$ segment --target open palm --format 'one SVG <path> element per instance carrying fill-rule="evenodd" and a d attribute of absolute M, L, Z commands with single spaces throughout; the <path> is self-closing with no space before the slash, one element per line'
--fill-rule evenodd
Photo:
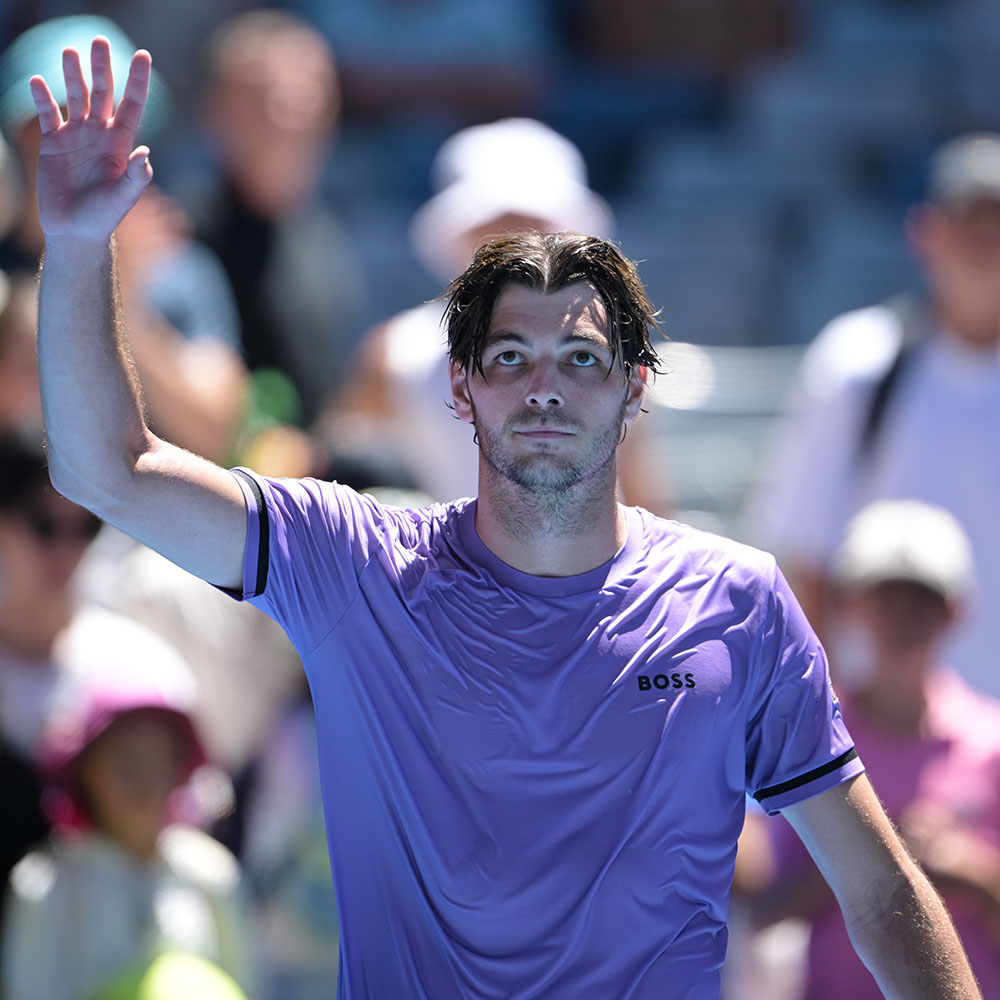
<path fill-rule="evenodd" d="M 151 67 L 150 54 L 141 50 L 133 56 L 122 99 L 115 109 L 109 42 L 103 37 L 94 38 L 91 51 L 92 91 L 88 89 L 77 50 L 64 50 L 63 66 L 67 95 L 66 119 L 43 78 L 34 76 L 30 83 L 42 133 L 38 174 L 39 219 L 47 238 L 64 236 L 98 240 L 106 239 L 134 204 L 152 176 L 147 147 L 134 148 L 135 136 L 148 90 Z"/>

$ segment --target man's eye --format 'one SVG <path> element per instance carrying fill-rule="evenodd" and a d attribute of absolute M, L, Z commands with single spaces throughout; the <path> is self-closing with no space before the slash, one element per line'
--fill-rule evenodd
<path fill-rule="evenodd" d="M 498 363 L 502 365 L 513 365 L 519 362 L 520 358 L 519 352 L 512 350 L 505 350 L 498 355 L 497 358 Z"/>
<path fill-rule="evenodd" d="M 597 358 L 589 352 L 585 351 L 576 351 L 572 357 L 572 361 L 575 366 L 585 367 L 597 364 Z"/>

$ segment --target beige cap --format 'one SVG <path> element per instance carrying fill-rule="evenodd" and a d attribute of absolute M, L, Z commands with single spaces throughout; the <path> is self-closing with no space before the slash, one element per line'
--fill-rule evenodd
<path fill-rule="evenodd" d="M 950 601 L 958 601 L 968 596 L 974 585 L 974 566 L 970 543 L 958 520 L 945 509 L 915 500 L 876 501 L 862 509 L 848 524 L 843 541 L 834 555 L 832 569 L 835 582 L 844 589 L 865 589 L 891 581 L 909 581 L 925 585 Z"/>
<path fill-rule="evenodd" d="M 938 150 L 931 159 L 928 196 L 930 200 L 947 207 L 956 207 L 981 199 L 1000 200 L 1000 135 L 983 132 L 963 135 L 949 141 Z"/>

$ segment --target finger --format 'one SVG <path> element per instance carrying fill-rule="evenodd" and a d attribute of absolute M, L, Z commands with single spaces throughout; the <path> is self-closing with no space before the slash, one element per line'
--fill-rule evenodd
<path fill-rule="evenodd" d="M 80 59 L 79 53 L 74 47 L 64 48 L 62 61 L 67 97 L 67 116 L 69 120 L 80 120 L 86 117 L 89 112 L 89 94 Z"/>
<path fill-rule="evenodd" d="M 30 77 L 29 84 L 31 93 L 37 112 L 42 134 L 47 134 L 57 129 L 63 122 L 61 110 L 43 77 L 37 75 Z"/>
<path fill-rule="evenodd" d="M 119 182 L 124 189 L 135 193 L 135 198 L 151 182 L 153 171 L 149 158 L 149 148 L 145 146 L 139 146 L 130 154 L 127 164 L 125 173 Z"/>
<path fill-rule="evenodd" d="M 132 151 L 128 159 L 125 171 L 115 183 L 114 194 L 124 213 L 131 209 L 138 201 L 144 190 L 151 181 L 153 172 L 149 159 L 149 151 L 147 147 L 141 146 Z"/>
<path fill-rule="evenodd" d="M 113 111 L 113 78 L 111 61 L 110 44 L 106 37 L 98 36 L 93 41 L 91 49 L 91 70 L 92 86 L 90 98 L 90 116 L 103 122 L 111 118 Z"/>
<path fill-rule="evenodd" d="M 147 50 L 139 50 L 133 55 L 123 95 L 115 112 L 114 119 L 115 123 L 133 132 L 137 130 L 148 92 L 151 72 L 151 58 Z"/>

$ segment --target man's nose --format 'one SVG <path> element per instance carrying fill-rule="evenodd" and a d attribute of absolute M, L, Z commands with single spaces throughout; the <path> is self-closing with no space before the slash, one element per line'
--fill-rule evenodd
<path fill-rule="evenodd" d="M 557 373 L 555 365 L 543 363 L 536 366 L 526 398 L 526 404 L 530 407 L 535 407 L 543 409 L 557 408 L 564 405 L 564 398 L 557 388 Z"/>

